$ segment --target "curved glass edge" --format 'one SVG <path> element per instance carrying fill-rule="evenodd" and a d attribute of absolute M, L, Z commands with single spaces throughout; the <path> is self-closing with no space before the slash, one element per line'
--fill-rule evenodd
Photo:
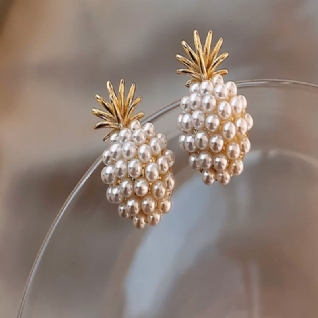
<path fill-rule="evenodd" d="M 82 186 L 95 170 L 102 162 L 102 156 L 100 155 L 80 180 L 66 200 L 47 233 L 36 257 L 28 278 L 25 286 L 20 304 L 17 318 L 21 318 L 28 293 L 29 289 L 28 288 L 35 274 L 37 268 L 46 248 L 46 247 L 58 224 L 72 200 L 78 192 Z M 262 86 L 267 87 L 285 85 L 302 86 L 318 89 L 318 85 L 300 81 L 279 79 L 255 79 L 249 80 L 236 81 L 237 88 L 250 88 Z M 143 124 L 145 122 L 152 121 L 172 110 L 179 107 L 180 101 L 181 100 L 177 100 L 151 115 L 142 120 Z"/>

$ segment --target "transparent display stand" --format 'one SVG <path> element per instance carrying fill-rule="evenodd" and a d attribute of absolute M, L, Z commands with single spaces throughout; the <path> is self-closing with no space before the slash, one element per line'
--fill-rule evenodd
<path fill-rule="evenodd" d="M 143 230 L 136 230 L 130 221 L 124 221 L 118 217 L 116 205 L 110 205 L 105 198 L 106 186 L 100 181 L 100 172 L 103 165 L 100 158 L 90 168 L 68 199 L 48 233 L 31 272 L 20 307 L 18 318 L 245 318 L 318 318 L 318 86 L 288 81 L 259 80 L 239 83 L 239 92 L 247 97 L 249 111 L 255 120 L 250 135 L 252 150 L 244 160 L 245 167 L 242 176 L 233 178 L 228 186 L 214 185 L 209 187 L 202 184 L 200 174 L 188 168 L 188 155 L 179 149 L 176 119 L 180 111 L 177 102 L 165 108 L 150 118 L 158 130 L 165 133 L 169 141 L 168 147 L 176 153 L 175 175 L 177 188 L 173 194 L 173 207 L 157 227 L 148 227 Z"/>

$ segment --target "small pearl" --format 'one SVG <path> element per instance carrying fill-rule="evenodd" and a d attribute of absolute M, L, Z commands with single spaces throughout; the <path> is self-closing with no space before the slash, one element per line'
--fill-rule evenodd
<path fill-rule="evenodd" d="M 233 114 L 237 116 L 240 115 L 243 109 L 242 101 L 241 100 L 238 96 L 233 96 L 235 97 L 232 97 L 230 101 L 230 106 L 231 104 Z"/>
<path fill-rule="evenodd" d="M 189 90 L 191 95 L 193 93 L 199 92 L 200 87 L 199 83 L 195 83 L 191 85 Z"/>
<path fill-rule="evenodd" d="M 242 103 L 243 110 L 244 109 L 247 107 L 247 101 L 245 97 L 246 96 L 241 95 L 237 96 L 239 97 Z"/>
<path fill-rule="evenodd" d="M 212 152 L 216 153 L 220 152 L 223 148 L 224 144 L 224 141 L 221 135 L 215 135 L 211 137 L 209 142 L 209 146 Z"/>
<path fill-rule="evenodd" d="M 247 130 L 250 130 L 253 126 L 253 120 L 252 116 L 248 113 L 246 113 L 245 116 L 245 120 L 247 124 Z"/>
<path fill-rule="evenodd" d="M 160 175 L 161 174 L 165 174 L 169 170 L 169 166 L 167 158 L 164 156 L 162 156 L 158 158 L 157 162 L 159 170 Z"/>
<path fill-rule="evenodd" d="M 116 186 L 117 187 L 113 187 L 111 195 L 112 202 L 116 204 L 118 204 L 122 202 L 123 198 L 122 193 L 121 195 L 120 187 Z"/>
<path fill-rule="evenodd" d="M 231 178 L 229 173 L 226 171 L 222 171 L 224 172 L 219 172 L 217 175 L 217 180 L 220 184 L 225 185 L 227 185 L 230 181 Z"/>
<path fill-rule="evenodd" d="M 127 178 L 120 183 L 121 192 L 123 196 L 123 197 L 127 198 L 131 196 L 133 192 L 133 182 Z"/>
<path fill-rule="evenodd" d="M 237 159 L 239 157 L 240 153 L 240 147 L 237 143 L 233 142 L 227 145 L 227 150 L 226 148 L 228 158 L 234 160 L 232 159 Z"/>
<path fill-rule="evenodd" d="M 216 170 L 220 172 L 225 170 L 227 166 L 227 160 L 225 156 L 223 155 L 218 155 L 216 156 L 215 156 L 214 160 L 213 165 Z"/>
<path fill-rule="evenodd" d="M 132 136 L 132 133 L 130 129 L 126 128 L 122 129 L 119 133 L 118 137 L 118 141 L 123 143 L 127 141 L 130 141 Z"/>
<path fill-rule="evenodd" d="M 234 160 L 236 161 L 232 161 L 229 166 L 229 172 L 233 175 L 240 175 L 243 171 L 243 164 L 242 160 Z"/>
<path fill-rule="evenodd" d="M 212 93 L 213 91 L 213 87 L 214 89 L 212 82 L 210 81 L 204 81 L 200 84 L 200 88 L 199 90 L 200 94 L 205 95 L 203 94 Z"/>
<path fill-rule="evenodd" d="M 187 131 L 193 130 L 192 129 L 193 127 L 192 122 L 192 118 L 190 113 L 185 113 L 187 114 L 184 114 L 182 118 L 182 122 L 181 124 L 182 130 Z"/>
<path fill-rule="evenodd" d="M 214 115 L 208 115 L 210 116 L 206 117 L 205 126 L 207 130 L 211 132 L 215 132 L 219 127 L 220 123 L 220 121 L 218 116 L 213 114 Z"/>
<path fill-rule="evenodd" d="M 163 181 L 159 180 L 152 184 L 152 192 L 155 198 L 156 199 L 160 199 L 164 197 L 166 192 L 166 189 L 164 184 Z"/>
<path fill-rule="evenodd" d="M 144 144 L 146 140 L 146 136 L 144 131 L 142 129 L 138 129 L 134 131 L 132 135 L 132 139 L 135 144 L 139 146 L 140 145 Z"/>
<path fill-rule="evenodd" d="M 102 156 L 102 160 L 105 165 L 108 165 L 112 163 L 112 157 L 109 149 L 107 149 L 103 152 Z"/>
<path fill-rule="evenodd" d="M 221 102 L 218 107 L 218 113 L 220 118 L 223 119 L 228 119 L 230 117 L 231 113 L 231 106 L 228 102 L 224 101 L 225 102 Z"/>
<path fill-rule="evenodd" d="M 147 221 L 150 225 L 154 226 L 158 224 L 159 224 L 160 220 L 161 220 L 161 216 L 160 213 L 155 213 L 147 215 Z"/>
<path fill-rule="evenodd" d="M 180 103 L 180 107 L 184 113 L 186 113 L 190 111 L 191 110 L 189 98 L 190 97 L 186 96 L 182 98 Z"/>
<path fill-rule="evenodd" d="M 180 114 L 177 119 L 177 126 L 179 130 L 183 131 L 182 123 L 183 117 L 183 116 L 184 115 Z"/>
<path fill-rule="evenodd" d="M 223 84 L 219 84 L 215 87 L 214 91 L 214 95 L 217 99 L 222 100 L 226 100 L 228 96 L 228 91 L 227 87 Z"/>
<path fill-rule="evenodd" d="M 169 167 L 172 167 L 175 162 L 175 156 L 173 151 L 171 150 L 166 150 L 164 156 L 165 154 L 165 156 L 167 159 Z"/>
<path fill-rule="evenodd" d="M 242 139 L 240 143 L 241 152 L 244 154 L 246 154 L 250 151 L 251 145 L 251 144 L 248 138 L 246 137 Z"/>
<path fill-rule="evenodd" d="M 143 126 L 143 130 L 145 134 L 147 139 L 148 139 L 152 138 L 155 134 L 155 129 L 153 124 L 149 122 L 147 123 Z"/>
<path fill-rule="evenodd" d="M 152 138 L 149 143 L 150 149 L 151 147 L 152 154 L 156 156 L 160 154 L 162 149 L 161 148 L 160 142 L 158 138 L 154 137 L 156 138 Z"/>
<path fill-rule="evenodd" d="M 188 152 L 192 152 L 196 151 L 197 147 L 196 149 L 195 143 L 195 139 L 193 135 L 187 135 L 185 139 L 185 148 Z"/>
<path fill-rule="evenodd" d="M 117 142 L 118 134 L 119 133 L 115 132 L 113 133 L 112 133 L 110 137 L 110 141 L 112 144 L 116 142 Z"/>
<path fill-rule="evenodd" d="M 120 159 L 122 155 L 122 146 L 118 143 L 114 143 L 114 145 L 113 143 L 109 149 L 110 149 L 110 154 L 113 159 L 116 160 Z"/>
<path fill-rule="evenodd" d="M 198 154 L 194 153 L 189 156 L 189 165 L 192 169 L 199 170 L 200 168 L 200 163 Z"/>
<path fill-rule="evenodd" d="M 185 144 L 186 136 L 184 135 L 180 135 L 178 141 L 179 145 L 181 149 L 185 149 Z"/>
<path fill-rule="evenodd" d="M 167 192 L 168 191 L 172 191 L 174 189 L 175 185 L 175 178 L 173 174 L 172 173 L 168 173 L 164 176 L 163 180 L 165 184 Z"/>
<path fill-rule="evenodd" d="M 158 202 L 158 210 L 162 213 L 168 213 L 171 209 L 172 204 L 171 201 L 170 197 L 166 197 L 164 198 Z"/>
<path fill-rule="evenodd" d="M 155 210 L 156 205 L 156 201 L 154 199 L 151 195 L 147 195 L 149 196 L 144 197 L 141 204 L 141 208 L 144 213 L 149 214 L 154 212 Z"/>
<path fill-rule="evenodd" d="M 205 121 L 205 117 L 204 113 L 200 110 L 197 110 L 193 112 L 192 117 L 192 124 L 194 128 L 198 129 L 202 129 L 204 127 Z"/>
<path fill-rule="evenodd" d="M 203 109 L 204 113 L 209 114 L 213 112 L 216 106 L 216 100 L 214 96 L 210 94 L 206 94 L 202 99 L 202 111 Z"/>
<path fill-rule="evenodd" d="M 210 153 L 208 152 L 201 152 L 199 155 L 199 163 L 201 168 L 206 170 L 210 168 L 212 166 L 213 160 L 213 159 Z"/>
<path fill-rule="evenodd" d="M 236 95 L 237 93 L 237 88 L 236 84 L 232 81 L 230 81 L 226 83 L 226 86 L 228 90 L 228 95 L 231 97 Z"/>
<path fill-rule="evenodd" d="M 219 84 L 223 84 L 224 83 L 223 78 L 221 75 L 217 74 L 218 75 L 213 76 L 212 81 L 213 85 L 215 86 Z"/>
<path fill-rule="evenodd" d="M 128 170 L 126 161 L 121 159 L 115 163 L 114 173 L 118 178 L 122 178 L 126 176 L 127 174 L 127 170 Z"/>
<path fill-rule="evenodd" d="M 146 179 L 150 182 L 152 182 L 156 181 L 159 177 L 159 168 L 157 163 L 150 163 L 146 166 L 145 171 L 145 175 Z"/>
<path fill-rule="evenodd" d="M 202 181 L 207 185 L 212 185 L 214 183 L 215 179 L 215 174 L 214 170 L 204 170 L 202 173 Z"/>
<path fill-rule="evenodd" d="M 119 203 L 118 209 L 118 213 L 121 218 L 126 219 L 130 216 L 129 215 L 126 210 L 126 206 L 125 203 L 121 203 L 120 205 Z"/>
<path fill-rule="evenodd" d="M 161 133 L 159 133 L 155 136 L 159 139 L 160 143 L 162 149 L 165 149 L 167 146 L 167 140 L 165 134 Z"/>
<path fill-rule="evenodd" d="M 133 120 L 130 124 L 130 126 L 129 124 L 131 130 L 134 131 L 141 128 L 141 125 L 139 121 L 137 120 Z"/>
<path fill-rule="evenodd" d="M 140 203 L 138 199 L 136 198 L 132 198 L 127 201 L 126 210 L 129 216 L 136 216 L 140 211 Z"/>
<path fill-rule="evenodd" d="M 201 105 L 201 96 L 199 94 L 195 93 L 194 93 L 190 95 L 189 99 L 190 107 L 194 110 L 200 109 Z"/>
<path fill-rule="evenodd" d="M 123 157 L 128 160 L 129 160 L 135 157 L 136 155 L 137 150 L 135 145 L 132 141 L 128 141 L 124 143 L 122 149 Z"/>
<path fill-rule="evenodd" d="M 247 124 L 245 120 L 246 119 L 240 118 L 238 118 L 235 123 L 237 131 L 237 134 L 240 136 L 244 136 L 246 134 L 247 130 Z"/>
<path fill-rule="evenodd" d="M 148 193 L 149 187 L 149 183 L 143 178 L 139 178 L 141 179 L 136 180 L 134 184 L 134 190 L 136 195 L 140 197 L 144 196 Z"/>
<path fill-rule="evenodd" d="M 197 148 L 201 150 L 203 150 L 207 148 L 209 143 L 209 139 L 207 133 L 203 131 L 200 131 L 196 133 L 195 138 L 195 143 Z"/>
<path fill-rule="evenodd" d="M 128 173 L 131 178 L 137 178 L 141 175 L 142 171 L 142 166 L 141 162 L 137 159 L 134 159 L 130 161 L 128 165 Z"/>
<path fill-rule="evenodd" d="M 138 156 L 141 162 L 145 163 L 149 162 L 149 161 L 151 157 L 151 149 L 149 145 L 144 144 L 142 145 L 141 145 L 138 151 Z"/>
<path fill-rule="evenodd" d="M 144 216 L 136 216 L 132 218 L 134 226 L 138 229 L 142 229 L 144 228 L 146 224 L 146 220 Z"/>
<path fill-rule="evenodd" d="M 117 178 L 114 172 L 114 166 L 110 165 L 108 165 L 103 168 L 101 172 L 101 178 L 104 183 L 109 184 L 115 183 Z"/>
<path fill-rule="evenodd" d="M 225 139 L 229 140 L 233 139 L 236 133 L 236 129 L 235 125 L 231 122 L 227 122 L 223 125 L 222 134 Z"/>
<path fill-rule="evenodd" d="M 109 186 L 106 192 L 106 197 L 109 202 L 112 203 L 111 195 L 112 193 L 112 189 L 114 189 L 110 186 Z"/>

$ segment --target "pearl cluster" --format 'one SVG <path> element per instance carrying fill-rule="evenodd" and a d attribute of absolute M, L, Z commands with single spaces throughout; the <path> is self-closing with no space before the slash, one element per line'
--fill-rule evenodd
<path fill-rule="evenodd" d="M 121 217 L 125 219 L 130 218 L 137 228 L 143 228 L 147 222 L 152 225 L 156 225 L 160 222 L 162 215 L 168 212 L 171 208 L 171 194 L 175 184 L 175 181 L 172 169 L 175 159 L 174 153 L 170 150 L 167 150 L 167 141 L 164 133 L 155 133 L 155 129 L 152 123 L 146 123 L 143 127 L 138 120 L 133 120 L 127 128 L 123 128 L 118 132 L 114 132 L 110 138 L 111 146 L 103 152 L 102 158 L 105 165 L 101 172 L 101 178 L 104 183 L 109 184 L 106 194 L 107 199 L 111 203 L 118 204 L 118 212 Z"/>
<path fill-rule="evenodd" d="M 233 175 L 240 175 L 243 170 L 243 158 L 250 150 L 250 142 L 248 138 L 248 131 L 253 127 L 253 119 L 246 111 L 247 104 L 246 99 L 243 95 L 237 95 L 237 88 L 235 82 L 230 82 L 224 83 L 223 77 L 219 75 L 215 75 L 210 81 L 204 81 L 201 83 L 194 83 L 190 88 L 190 96 L 182 97 L 180 105 L 183 113 L 178 116 L 178 127 L 183 133 L 179 138 L 179 143 L 180 147 L 189 153 L 189 165 L 194 169 L 200 171 L 202 175 L 202 179 L 205 184 L 210 185 L 216 180 L 222 184 L 228 184 Z"/>

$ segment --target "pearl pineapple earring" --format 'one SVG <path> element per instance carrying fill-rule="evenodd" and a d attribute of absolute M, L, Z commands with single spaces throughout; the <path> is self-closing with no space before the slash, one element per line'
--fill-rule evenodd
<path fill-rule="evenodd" d="M 190 167 L 197 170 L 201 173 L 203 182 L 208 185 L 213 184 L 215 180 L 224 185 L 229 183 L 232 176 L 241 174 L 243 170 L 243 159 L 250 150 L 250 142 L 247 135 L 253 124 L 253 119 L 246 111 L 247 101 L 243 95 L 237 95 L 237 88 L 235 83 L 231 81 L 225 83 L 222 76 L 229 73 L 224 69 L 217 70 L 218 66 L 228 57 L 228 52 L 218 55 L 223 41 L 221 37 L 211 51 L 212 31 L 208 32 L 203 48 L 198 31 L 194 31 L 195 51 L 183 40 L 182 45 L 189 59 L 177 54 L 176 57 L 187 69 L 177 69 L 178 74 L 191 76 L 185 85 L 190 88 L 190 95 L 182 98 L 180 105 L 182 112 L 177 119 L 178 127 L 182 132 L 179 141 L 180 147 L 189 153 L 189 163 Z"/>
<path fill-rule="evenodd" d="M 139 120 L 145 115 L 141 112 L 133 115 L 142 98 L 138 97 L 134 100 L 135 84 L 131 86 L 126 98 L 124 80 L 121 79 L 117 96 L 110 81 L 106 84 L 110 101 L 106 101 L 103 97 L 96 95 L 96 100 L 104 110 L 92 109 L 92 113 L 103 120 L 97 123 L 94 128 L 108 128 L 112 129 L 104 137 L 104 141 L 110 140 L 110 147 L 103 152 L 102 158 L 105 165 L 101 172 L 101 178 L 103 182 L 109 185 L 105 195 L 110 203 L 118 204 L 118 214 L 125 219 L 131 219 L 136 228 L 144 228 L 145 224 L 156 225 L 160 222 L 162 215 L 168 212 L 171 208 L 171 196 L 175 181 L 172 169 L 175 159 L 174 154 L 171 150 L 167 150 L 167 139 L 163 133 L 156 133 L 153 123 L 148 122 L 142 126 Z"/>

